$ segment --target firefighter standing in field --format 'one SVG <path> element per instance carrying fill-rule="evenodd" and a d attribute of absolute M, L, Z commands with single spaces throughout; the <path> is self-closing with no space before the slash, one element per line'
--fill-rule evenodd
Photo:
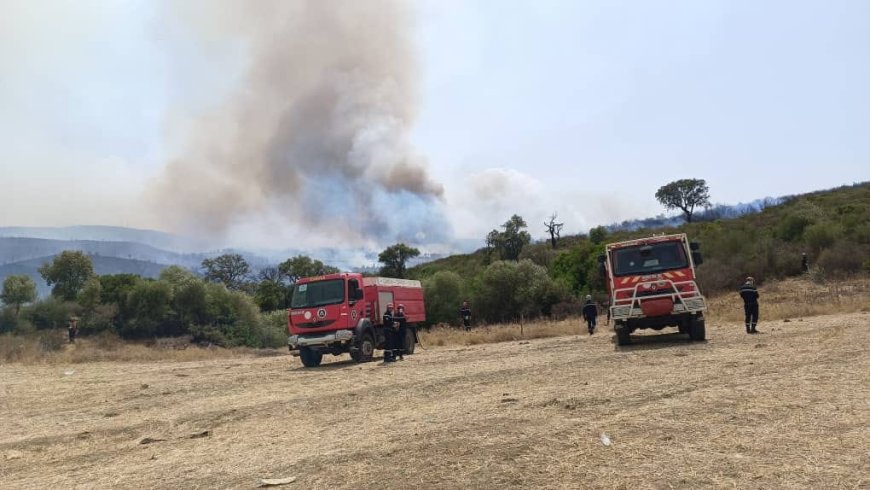
<path fill-rule="evenodd" d="M 384 336 L 384 357 L 383 361 L 386 363 L 395 361 L 395 355 L 393 350 L 397 334 L 395 327 L 393 308 L 393 304 L 389 303 L 383 316 Z"/>
<path fill-rule="evenodd" d="M 77 335 L 78 331 L 77 320 L 76 318 L 70 318 L 68 326 L 68 331 L 69 343 L 75 343 L 75 339 Z"/>
<path fill-rule="evenodd" d="M 468 301 L 463 301 L 462 305 L 459 311 L 459 315 L 463 325 L 465 331 L 470 331 L 471 327 L 471 320 L 472 312 L 468 303 Z"/>
<path fill-rule="evenodd" d="M 394 353 L 398 355 L 399 360 L 404 360 L 403 356 L 407 333 L 407 322 L 405 314 L 405 308 L 403 304 L 399 304 L 396 312 L 393 317 L 394 323 L 396 326 L 396 331 Z"/>
<path fill-rule="evenodd" d="M 741 288 L 739 293 L 744 302 L 745 320 L 745 324 L 746 332 L 750 334 L 758 333 L 756 326 L 758 322 L 759 312 L 759 305 L 758 301 L 759 295 L 753 277 L 747 277 L 745 282 Z"/>
<path fill-rule="evenodd" d="M 597 306 L 593 300 L 591 295 L 587 295 L 586 300 L 583 306 L 582 312 L 587 324 L 589 335 L 593 334 L 596 326 L 598 313 Z"/>

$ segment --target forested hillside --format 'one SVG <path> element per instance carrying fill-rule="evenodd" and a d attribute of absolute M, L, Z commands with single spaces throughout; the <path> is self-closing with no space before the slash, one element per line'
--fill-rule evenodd
<path fill-rule="evenodd" d="M 602 226 L 592 229 L 589 234 L 561 237 L 554 249 L 549 240 L 527 244 L 512 265 L 500 260 L 498 251 L 492 247 L 431 262 L 409 269 L 410 276 L 424 281 L 432 313 L 429 317 L 436 321 L 455 322 L 456 307 L 462 299 L 471 299 L 476 305 L 479 319 L 496 322 L 506 316 L 546 314 L 575 311 L 578 298 L 587 293 L 602 298 L 604 287 L 595 261 L 606 243 L 661 233 L 687 233 L 691 240 L 699 242 L 705 261 L 698 271 L 701 287 L 709 294 L 738 287 L 742 278 L 751 275 L 761 282 L 769 278 L 801 275 L 801 253 L 807 253 L 811 276 L 820 280 L 848 274 L 865 273 L 870 269 L 870 182 L 830 190 L 781 198 L 779 204 L 766 206 L 759 212 L 732 219 L 704 219 L 674 227 L 611 232 Z"/>

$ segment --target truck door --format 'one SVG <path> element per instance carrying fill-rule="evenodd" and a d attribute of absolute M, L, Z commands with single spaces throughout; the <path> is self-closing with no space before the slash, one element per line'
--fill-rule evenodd
<path fill-rule="evenodd" d="M 360 318 L 362 318 L 364 314 L 365 302 L 363 299 L 363 291 L 357 279 L 349 279 L 347 287 L 348 298 L 348 324 L 347 326 L 352 328 L 356 326 Z"/>

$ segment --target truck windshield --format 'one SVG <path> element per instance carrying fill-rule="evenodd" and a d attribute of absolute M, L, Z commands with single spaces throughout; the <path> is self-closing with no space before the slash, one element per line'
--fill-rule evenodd
<path fill-rule="evenodd" d="M 298 284 L 294 286 L 291 304 L 291 308 L 307 308 L 340 303 L 344 301 L 344 281 L 341 279 Z"/>
<path fill-rule="evenodd" d="M 633 247 L 615 250 L 613 254 L 614 270 L 614 276 L 655 274 L 659 272 L 687 267 L 688 263 L 683 242 L 666 242 L 650 245 Z"/>

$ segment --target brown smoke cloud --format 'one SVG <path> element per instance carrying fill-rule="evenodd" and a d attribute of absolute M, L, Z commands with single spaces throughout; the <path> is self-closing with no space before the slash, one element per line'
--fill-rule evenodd
<path fill-rule="evenodd" d="M 221 233 L 239 222 L 253 220 L 260 212 L 283 216 L 288 223 L 309 229 L 329 224 L 330 230 L 342 230 L 346 236 L 409 239 L 428 242 L 447 232 L 439 204 L 444 188 L 428 176 L 425 159 L 414 151 L 408 136 L 417 114 L 417 75 L 407 3 L 396 0 L 262 0 L 254 1 L 187 3 L 175 8 L 202 42 L 233 40 L 240 42 L 250 63 L 240 87 L 221 106 L 197 119 L 180 156 L 169 163 L 148 196 L 149 202 L 172 228 Z M 403 212 L 403 227 L 394 226 L 397 211 Z"/>

